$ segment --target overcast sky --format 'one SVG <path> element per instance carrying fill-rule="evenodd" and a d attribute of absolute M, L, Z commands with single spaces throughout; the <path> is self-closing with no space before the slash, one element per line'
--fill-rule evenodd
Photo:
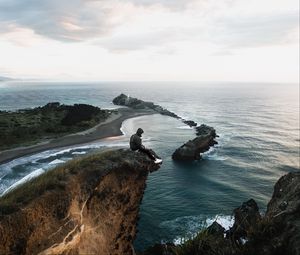
<path fill-rule="evenodd" d="M 0 75 L 21 78 L 52 79 L 61 80 L 96 80 L 191 81 L 253 81 L 298 82 L 299 76 L 299 0 L 147 0 L 0 0 Z"/>

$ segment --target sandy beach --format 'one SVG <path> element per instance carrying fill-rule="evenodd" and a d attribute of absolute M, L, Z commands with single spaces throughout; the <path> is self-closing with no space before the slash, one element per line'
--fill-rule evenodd
<path fill-rule="evenodd" d="M 94 127 L 85 131 L 80 132 L 75 134 L 72 134 L 42 142 L 35 145 L 24 147 L 18 147 L 13 149 L 2 151 L 0 153 L 0 164 L 6 163 L 12 160 L 23 156 L 30 155 L 51 149 L 70 146 L 82 144 L 92 142 L 104 138 L 122 135 L 120 128 L 124 120 L 131 118 L 140 116 L 145 115 L 155 114 L 155 112 L 151 110 L 135 110 L 128 108 L 119 108 L 118 113 L 114 113 L 105 121 L 100 123 Z"/>

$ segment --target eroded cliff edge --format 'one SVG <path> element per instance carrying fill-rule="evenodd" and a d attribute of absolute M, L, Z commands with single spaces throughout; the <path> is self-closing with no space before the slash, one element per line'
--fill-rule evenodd
<path fill-rule="evenodd" d="M 126 150 L 116 150 L 90 156 L 81 160 L 75 160 L 53 170 L 18 188 L 0 199 L 0 254 L 121 254 L 134 254 L 132 243 L 135 238 L 139 207 L 145 189 L 148 173 L 156 170 L 160 167 L 147 159 L 144 155 Z"/>

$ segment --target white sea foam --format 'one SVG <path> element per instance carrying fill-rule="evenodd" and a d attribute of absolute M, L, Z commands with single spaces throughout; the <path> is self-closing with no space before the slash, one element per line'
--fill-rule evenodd
<path fill-rule="evenodd" d="M 65 163 L 65 161 L 58 159 L 56 159 L 52 161 L 48 164 L 50 165 L 54 165 L 58 164 Z"/>
<path fill-rule="evenodd" d="M 224 161 L 228 159 L 225 157 L 220 156 L 217 154 L 213 154 L 215 155 L 204 155 L 203 158 L 206 158 L 210 160 L 220 161 Z"/>
<path fill-rule="evenodd" d="M 187 125 L 184 126 L 180 126 L 176 127 L 177 129 L 190 130 L 194 128 Z"/>
<path fill-rule="evenodd" d="M 234 220 L 233 216 L 225 215 L 217 215 L 213 217 L 207 217 L 204 215 L 199 215 L 195 216 L 187 216 L 179 217 L 173 220 L 165 221 L 160 224 L 160 227 L 164 228 L 168 228 L 172 232 L 178 232 L 185 233 L 184 236 L 179 236 L 173 239 L 173 243 L 177 245 L 182 243 L 188 239 L 195 237 L 196 234 L 203 229 L 211 225 L 215 221 L 221 225 L 227 230 L 233 226 Z M 162 241 L 163 244 L 167 241 Z"/>
<path fill-rule="evenodd" d="M 14 189 L 18 186 L 26 182 L 27 182 L 32 179 L 35 178 L 40 175 L 44 173 L 45 171 L 45 170 L 41 168 L 39 169 L 38 169 L 32 172 L 21 179 L 13 184 L 4 191 L 1 195 L 2 196 L 10 191 Z"/>
<path fill-rule="evenodd" d="M 67 153 L 74 149 L 75 148 L 69 148 L 67 149 L 66 149 L 53 153 L 49 155 L 49 157 L 53 157 L 64 154 L 65 153 Z"/>
<path fill-rule="evenodd" d="M 210 147 L 210 148 L 207 152 L 203 153 L 202 157 L 205 159 L 220 161 L 223 161 L 228 160 L 226 159 L 228 158 L 224 157 L 218 155 L 218 150 L 216 150 L 216 147 Z"/>
<path fill-rule="evenodd" d="M 82 155 L 88 153 L 84 151 L 76 151 L 71 153 L 73 154 L 71 155 Z"/>
<path fill-rule="evenodd" d="M 123 136 L 126 136 L 126 134 L 124 130 L 123 125 L 122 125 L 120 129 L 121 132 Z"/>
<path fill-rule="evenodd" d="M 226 215 L 228 216 L 220 215 L 216 215 L 216 216 L 212 218 L 208 218 L 206 221 L 206 225 L 208 226 L 212 224 L 215 221 L 225 228 L 225 230 L 229 230 L 229 228 L 231 228 L 233 226 L 234 222 L 234 217 L 232 216 Z"/>

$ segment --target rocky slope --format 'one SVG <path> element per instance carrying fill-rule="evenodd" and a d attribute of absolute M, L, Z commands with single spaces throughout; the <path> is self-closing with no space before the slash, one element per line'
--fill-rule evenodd
<path fill-rule="evenodd" d="M 41 176 L 9 193 L 0 199 L 0 254 L 112 254 L 118 255 L 134 254 L 132 243 L 135 238 L 139 207 L 143 194 L 148 173 L 157 170 L 158 166 L 141 154 L 125 150 L 117 150 L 91 156 L 81 160 L 72 161 Z"/>
<path fill-rule="evenodd" d="M 142 255 L 197 255 L 201 254 L 206 255 L 251 255 L 255 254 L 260 255 L 300 255 L 300 172 L 295 172 L 282 176 L 275 185 L 273 195 L 267 207 L 267 211 L 265 215 L 261 216 L 256 202 L 252 199 L 245 202 L 239 207 L 234 210 L 234 218 L 235 222 L 233 226 L 230 230 L 225 232 L 225 229 L 216 222 L 201 232 L 195 237 L 180 245 L 175 246 L 174 244 L 156 245 L 145 251 Z"/>

